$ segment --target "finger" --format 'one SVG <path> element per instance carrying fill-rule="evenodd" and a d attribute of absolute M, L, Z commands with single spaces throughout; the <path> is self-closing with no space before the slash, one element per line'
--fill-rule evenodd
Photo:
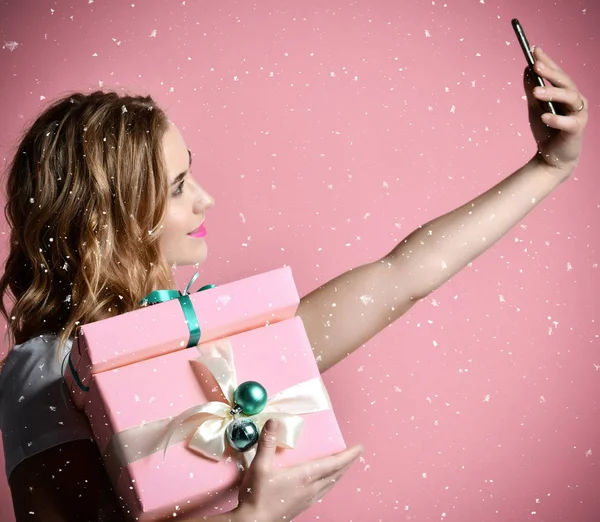
<path fill-rule="evenodd" d="M 580 119 L 573 115 L 567 116 L 556 115 L 549 113 L 543 113 L 542 118 L 543 122 L 549 127 L 562 131 L 568 134 L 577 135 L 582 131 L 584 124 Z"/>
<path fill-rule="evenodd" d="M 542 61 L 535 61 L 534 68 L 535 72 L 545 80 L 546 80 L 556 87 L 570 88 L 577 91 L 577 87 L 570 77 L 563 71 L 548 65 Z"/>
<path fill-rule="evenodd" d="M 336 485 L 351 466 L 355 463 L 356 459 L 353 459 L 334 474 L 319 480 L 312 484 L 311 499 L 310 503 L 320 502 L 323 497 Z"/>
<path fill-rule="evenodd" d="M 524 81 L 524 89 L 526 96 L 528 108 L 529 121 L 534 121 L 539 119 L 542 113 L 548 110 L 534 94 L 534 89 L 538 84 L 536 78 L 535 80 L 536 75 L 532 68 L 528 67 L 525 70 L 523 79 Z M 543 126 L 542 122 L 539 123 Z"/>
<path fill-rule="evenodd" d="M 317 482 L 322 488 L 329 484 L 338 482 L 343 476 L 355 463 L 357 459 L 354 459 L 332 474 L 317 481 Z"/>
<path fill-rule="evenodd" d="M 319 492 L 314 496 L 313 503 L 315 503 L 320 502 L 326 494 L 330 492 L 332 488 L 336 485 L 336 482 L 330 482 L 320 488 Z"/>
<path fill-rule="evenodd" d="M 583 103 L 583 96 L 577 91 L 548 86 L 544 88 L 536 87 L 533 91 L 533 95 L 539 100 L 544 101 L 559 102 L 571 113 L 576 114 L 582 111 L 582 104 L 585 109 L 585 103 Z"/>
<path fill-rule="evenodd" d="M 319 502 L 333 487 L 337 485 L 343 476 L 354 463 L 356 461 L 354 460 L 341 469 L 328 478 L 324 478 L 320 480 L 315 484 L 318 488 L 318 491 L 315 496 L 313 502 Z"/>
<path fill-rule="evenodd" d="M 313 461 L 301 466 L 307 466 L 307 474 L 312 481 L 317 481 L 333 474 L 352 462 L 361 454 L 363 450 L 362 446 L 358 445 L 337 454 Z"/>
<path fill-rule="evenodd" d="M 536 46 L 533 51 L 534 57 L 536 61 L 540 60 L 550 67 L 562 71 L 562 69 L 540 46 Z"/>
<path fill-rule="evenodd" d="M 277 440 L 278 422 L 274 419 L 269 419 L 264 425 L 258 445 L 256 454 L 252 462 L 251 467 L 259 471 L 264 473 L 268 472 L 271 468 L 277 445 Z"/>
<path fill-rule="evenodd" d="M 534 95 L 533 92 L 534 87 L 538 85 L 535 79 L 535 73 L 531 67 L 526 67 L 524 72 L 523 79 L 523 84 L 529 107 L 537 108 L 539 106 L 539 102 Z"/>

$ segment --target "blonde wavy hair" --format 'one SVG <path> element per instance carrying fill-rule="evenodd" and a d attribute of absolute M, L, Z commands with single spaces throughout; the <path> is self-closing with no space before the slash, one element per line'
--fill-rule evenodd
<path fill-rule="evenodd" d="M 7 174 L 5 217 L 11 229 L 9 253 L 0 282 L 0 312 L 7 319 L 11 344 L 18 344 L 43 333 L 54 333 L 60 337 L 60 346 L 74 336 L 78 325 L 100 320 L 138 308 L 140 299 L 156 288 L 173 288 L 170 268 L 159 252 L 158 233 L 167 205 L 168 189 L 161 140 L 169 125 L 167 117 L 150 96 L 132 96 L 98 91 L 89 94 L 73 93 L 55 102 L 37 118 L 21 139 Z"/>

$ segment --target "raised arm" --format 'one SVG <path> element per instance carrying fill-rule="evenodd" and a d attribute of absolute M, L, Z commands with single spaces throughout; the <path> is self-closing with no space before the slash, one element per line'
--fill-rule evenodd
<path fill-rule="evenodd" d="M 564 116 L 541 115 L 540 105 L 535 97 L 528 70 L 525 76 L 531 128 L 538 145 L 538 151 L 533 159 L 494 187 L 462 206 L 418 228 L 380 260 L 349 271 L 330 281 L 302 299 L 298 312 L 303 321 L 321 371 L 328 369 L 367 341 L 410 309 L 414 303 L 431 293 L 495 243 L 559 185 L 570 176 L 578 163 L 584 130 L 587 123 L 587 102 L 570 78 L 538 47 L 535 51 L 537 72 L 554 85 L 535 96 L 541 100 L 551 99 L 562 103 L 569 114 Z"/>

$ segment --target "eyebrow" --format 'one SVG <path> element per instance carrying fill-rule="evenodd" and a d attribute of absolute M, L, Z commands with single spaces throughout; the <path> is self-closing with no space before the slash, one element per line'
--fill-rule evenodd
<path fill-rule="evenodd" d="M 179 183 L 185 176 L 191 167 L 192 163 L 192 154 L 190 149 L 188 149 L 189 159 L 189 166 L 187 170 L 181 173 L 172 181 L 171 185 L 175 185 Z"/>

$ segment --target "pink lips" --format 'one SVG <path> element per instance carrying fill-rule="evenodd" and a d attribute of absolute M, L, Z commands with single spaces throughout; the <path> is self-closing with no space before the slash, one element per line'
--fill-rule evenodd
<path fill-rule="evenodd" d="M 204 223 L 202 223 L 199 227 L 187 235 L 190 237 L 201 238 L 206 236 L 206 229 Z"/>

